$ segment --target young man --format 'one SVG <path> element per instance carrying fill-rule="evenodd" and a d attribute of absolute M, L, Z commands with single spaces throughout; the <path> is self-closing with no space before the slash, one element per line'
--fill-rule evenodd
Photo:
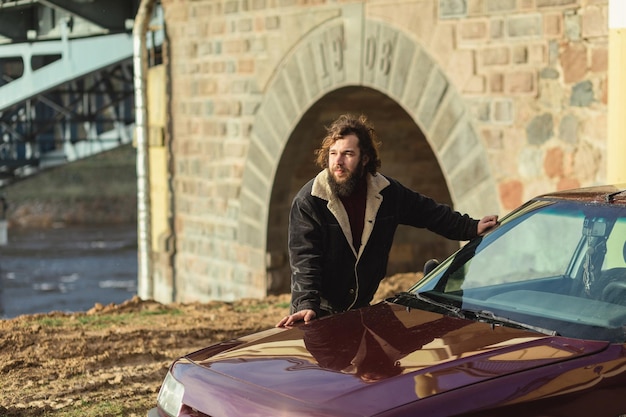
<path fill-rule="evenodd" d="M 497 216 L 493 215 L 476 220 L 409 189 L 398 182 L 377 172 L 381 165 L 378 153 L 379 143 L 374 129 L 365 116 L 342 115 L 330 126 L 320 148 L 316 151 L 318 164 L 324 169 L 299 191 L 292 203 L 289 228 L 289 251 L 292 274 L 292 299 L 291 314 L 281 319 L 276 327 L 285 326 L 368 305 L 385 275 L 390 251 L 397 226 L 401 224 L 428 229 L 452 240 L 468 240 L 483 234 L 497 224 Z"/>

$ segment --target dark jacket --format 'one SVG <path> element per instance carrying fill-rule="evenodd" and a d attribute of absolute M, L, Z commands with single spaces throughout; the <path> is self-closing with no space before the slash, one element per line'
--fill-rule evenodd
<path fill-rule="evenodd" d="M 397 226 L 401 224 L 428 229 L 452 240 L 468 240 L 477 236 L 477 220 L 461 214 L 444 205 L 405 187 L 394 179 L 378 174 L 368 175 L 365 221 L 360 248 L 353 248 L 349 219 L 341 202 L 331 191 L 325 169 L 302 188 L 294 198 L 290 214 L 289 237 L 289 251 L 292 274 L 292 312 L 308 309 L 314 310 L 318 317 L 368 305 L 372 299 L 381 280 L 385 277 L 389 254 Z"/>

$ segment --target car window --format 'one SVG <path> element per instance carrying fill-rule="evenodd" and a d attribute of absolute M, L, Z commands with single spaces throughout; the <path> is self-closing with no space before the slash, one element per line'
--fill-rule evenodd
<path fill-rule="evenodd" d="M 531 216 L 523 222 L 523 227 L 515 226 L 497 240 L 497 244 L 491 244 L 482 249 L 480 255 L 473 258 L 464 265 L 461 272 L 456 274 L 460 280 L 449 280 L 446 292 L 458 289 L 467 289 L 509 282 L 523 281 L 532 279 L 565 275 L 566 271 L 580 240 L 582 226 L 584 219 L 583 214 L 568 216 L 558 215 L 549 211 L 542 211 Z"/>
<path fill-rule="evenodd" d="M 626 257 L 624 246 L 626 239 L 626 208 L 617 205 L 558 201 L 541 201 L 526 206 L 504 218 L 501 225 L 489 234 L 471 241 L 409 290 L 421 300 L 433 300 L 434 307 L 454 313 L 473 311 L 476 317 L 484 312 L 556 332 L 561 335 L 600 340 L 624 340 L 626 321 Z"/>
<path fill-rule="evenodd" d="M 626 268 L 625 250 L 626 240 L 626 219 L 622 218 L 618 219 L 613 227 L 612 231 L 606 242 L 607 251 L 602 268 L 604 270 L 615 268 Z"/>

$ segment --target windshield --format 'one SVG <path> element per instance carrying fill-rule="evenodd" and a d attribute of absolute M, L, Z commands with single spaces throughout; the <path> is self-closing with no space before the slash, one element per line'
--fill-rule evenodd
<path fill-rule="evenodd" d="M 589 339 L 623 341 L 626 321 L 626 209 L 620 206 L 569 202 L 533 201 L 504 219 L 498 228 L 484 237 L 473 240 L 429 274 L 409 291 L 413 295 L 419 294 L 421 301 L 432 300 L 463 312 L 465 317 L 491 317 L 524 323 L 531 327 L 550 329 L 560 335 Z"/>

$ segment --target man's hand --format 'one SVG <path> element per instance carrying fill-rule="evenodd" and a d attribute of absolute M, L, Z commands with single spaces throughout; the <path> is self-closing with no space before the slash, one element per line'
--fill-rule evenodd
<path fill-rule="evenodd" d="M 314 319 L 315 319 L 316 315 L 315 311 L 308 309 L 302 310 L 290 315 L 284 317 L 280 321 L 275 327 L 283 327 L 292 325 L 297 322 L 302 320 L 306 323 Z"/>
<path fill-rule="evenodd" d="M 498 216 L 496 215 L 490 215 L 482 218 L 479 222 L 477 226 L 477 233 L 479 236 L 483 236 L 486 232 L 498 225 Z"/>

